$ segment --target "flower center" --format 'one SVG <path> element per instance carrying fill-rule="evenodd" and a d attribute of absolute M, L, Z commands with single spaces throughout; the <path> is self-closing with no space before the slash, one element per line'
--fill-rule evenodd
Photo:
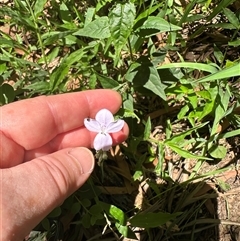
<path fill-rule="evenodd" d="M 101 127 L 101 134 L 107 135 L 106 134 L 106 127 L 107 126 L 103 125 Z"/>

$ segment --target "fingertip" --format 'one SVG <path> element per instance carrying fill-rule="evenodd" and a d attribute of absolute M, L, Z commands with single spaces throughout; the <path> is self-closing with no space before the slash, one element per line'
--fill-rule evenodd
<path fill-rule="evenodd" d="M 117 133 L 113 133 L 112 136 L 113 140 L 113 144 L 115 145 L 119 144 L 123 142 L 128 138 L 129 132 L 129 128 L 127 124 L 125 122 L 123 129 Z"/>
<path fill-rule="evenodd" d="M 81 174 L 89 174 L 93 171 L 95 162 L 94 157 L 91 151 L 88 149 L 84 147 L 78 147 L 74 148 L 69 151 L 68 150 L 68 155 L 72 157 L 79 162 L 81 169 Z"/>

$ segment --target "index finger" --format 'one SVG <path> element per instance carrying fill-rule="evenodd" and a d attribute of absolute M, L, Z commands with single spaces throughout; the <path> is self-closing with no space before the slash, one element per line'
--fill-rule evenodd
<path fill-rule="evenodd" d="M 100 109 L 105 108 L 109 109 L 114 114 L 119 108 L 121 104 L 121 97 L 117 92 L 110 90 L 89 90 L 91 91 L 86 91 L 50 96 L 43 96 L 17 102 L 1 107 L 1 116 L 0 129 L 6 137 L 10 139 L 27 150 L 38 148 L 48 142 L 57 135 L 80 127 L 83 125 L 83 119 L 87 117 L 95 117 L 95 115 Z"/>

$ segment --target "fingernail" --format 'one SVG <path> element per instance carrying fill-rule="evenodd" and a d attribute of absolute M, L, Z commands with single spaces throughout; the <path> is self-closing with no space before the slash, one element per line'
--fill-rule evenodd
<path fill-rule="evenodd" d="M 81 169 L 82 174 L 84 174 L 91 173 L 94 167 L 95 161 L 92 153 L 89 149 L 82 147 L 78 147 L 73 149 L 72 149 L 68 152 L 68 156 L 69 155 L 75 159 L 79 162 L 82 170 Z"/>

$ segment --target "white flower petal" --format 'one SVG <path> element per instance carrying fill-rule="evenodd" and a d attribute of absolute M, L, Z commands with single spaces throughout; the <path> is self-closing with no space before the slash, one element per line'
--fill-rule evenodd
<path fill-rule="evenodd" d="M 90 131 L 95 132 L 101 132 L 101 127 L 99 123 L 97 123 L 99 122 L 95 120 L 90 118 L 85 118 L 84 120 L 84 124 L 86 128 Z"/>
<path fill-rule="evenodd" d="M 114 118 L 112 114 L 109 110 L 105 109 L 101 109 L 96 115 L 95 119 L 103 126 L 107 126 L 110 123 L 114 121 Z"/>
<path fill-rule="evenodd" d="M 98 133 L 95 138 L 93 144 L 95 150 L 98 150 L 96 151 L 103 149 L 101 150 L 107 151 L 111 148 L 112 144 L 112 139 L 110 135 L 106 133 L 107 134 Z"/>
<path fill-rule="evenodd" d="M 108 125 L 106 128 L 106 132 L 110 133 L 114 133 L 119 131 L 123 128 L 124 124 L 124 121 L 119 119 L 119 120 L 112 122 L 109 124 Z"/>

